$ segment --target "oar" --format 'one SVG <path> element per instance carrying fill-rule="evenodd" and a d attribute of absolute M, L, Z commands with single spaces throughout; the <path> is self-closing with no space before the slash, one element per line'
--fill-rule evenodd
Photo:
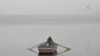
<path fill-rule="evenodd" d="M 31 49 L 28 49 L 28 50 L 37 54 L 39 53 Z"/>
<path fill-rule="evenodd" d="M 56 43 L 54 43 L 66 49 L 66 51 L 68 51 L 72 49 L 67 47 L 66 47 Z"/>
<path fill-rule="evenodd" d="M 36 51 L 32 50 L 34 48 L 39 46 L 44 43 L 46 43 L 44 42 L 42 43 L 41 43 L 33 47 L 26 49 L 28 50 L 32 52 L 38 53 Z"/>

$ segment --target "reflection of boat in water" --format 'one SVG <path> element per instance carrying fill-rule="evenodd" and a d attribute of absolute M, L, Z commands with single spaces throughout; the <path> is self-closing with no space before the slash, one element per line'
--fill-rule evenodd
<path fill-rule="evenodd" d="M 46 42 L 39 45 L 38 47 L 39 53 L 54 53 L 55 52 L 57 48 L 57 44 L 54 43 L 51 37 L 49 37 Z"/>
<path fill-rule="evenodd" d="M 58 56 L 56 55 L 58 54 L 56 50 L 54 53 L 39 53 L 38 56 Z"/>

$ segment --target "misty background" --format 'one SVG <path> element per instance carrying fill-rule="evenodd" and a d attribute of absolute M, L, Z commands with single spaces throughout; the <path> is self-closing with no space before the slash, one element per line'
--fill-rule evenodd
<path fill-rule="evenodd" d="M 100 5 L 99 7 L 100 0 L 0 0 L 0 56 L 36 56 L 38 55 L 27 50 L 26 49 L 36 45 L 42 42 L 46 41 L 46 39 L 50 36 L 52 37 L 55 42 L 60 44 L 71 48 L 72 50 L 63 54 L 63 56 L 100 56 L 100 43 L 99 45 L 100 39 L 100 15 Z M 61 56 L 60 54 L 59 56 Z"/>

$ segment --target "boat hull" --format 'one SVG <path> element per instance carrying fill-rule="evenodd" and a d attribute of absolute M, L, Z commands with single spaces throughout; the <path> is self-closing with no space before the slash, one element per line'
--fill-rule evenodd
<path fill-rule="evenodd" d="M 57 46 L 52 47 L 48 46 L 47 47 L 43 46 L 40 46 L 38 47 L 39 53 L 54 53 L 56 51 L 57 47 Z"/>
<path fill-rule="evenodd" d="M 56 48 L 48 47 L 39 47 L 38 50 L 39 48 L 39 53 L 54 53 L 56 50 Z"/>

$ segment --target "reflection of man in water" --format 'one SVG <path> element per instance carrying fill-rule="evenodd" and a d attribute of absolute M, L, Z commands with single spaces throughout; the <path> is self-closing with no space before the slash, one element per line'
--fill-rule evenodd
<path fill-rule="evenodd" d="M 47 40 L 47 46 L 49 46 L 53 45 L 53 41 L 51 37 L 50 36 Z"/>

